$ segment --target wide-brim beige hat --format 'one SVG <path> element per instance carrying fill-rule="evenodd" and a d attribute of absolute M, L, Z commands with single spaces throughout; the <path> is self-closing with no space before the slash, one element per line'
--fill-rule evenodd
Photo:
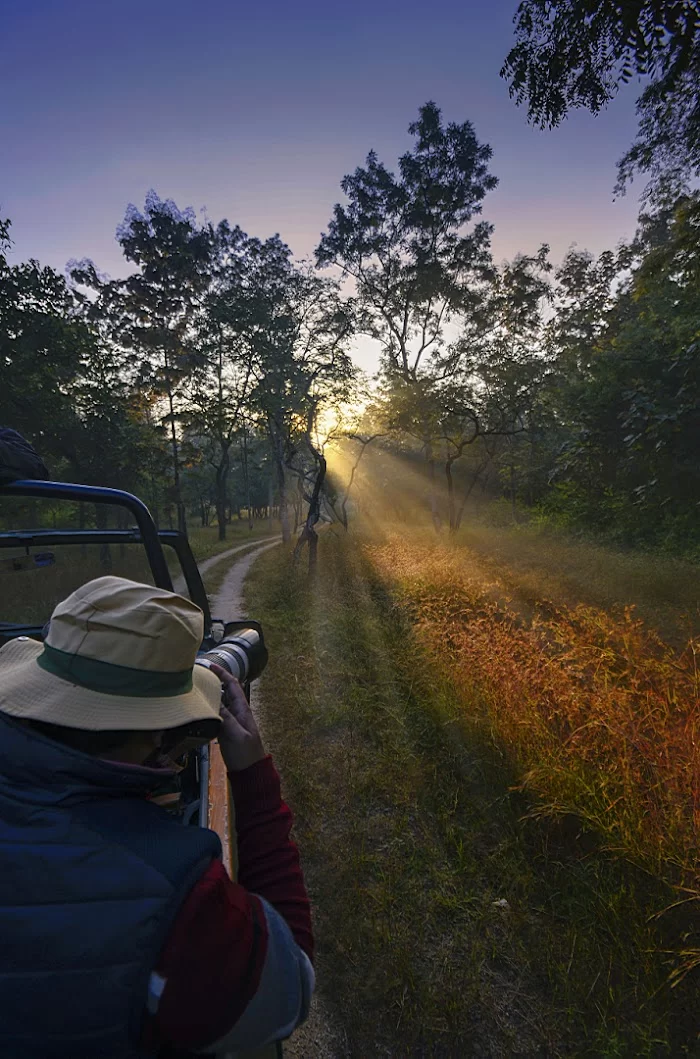
<path fill-rule="evenodd" d="M 20 636 L 0 648 L 0 710 L 8 715 L 91 731 L 164 730 L 202 721 L 220 721 L 221 683 L 208 669 L 193 664 L 203 636 L 203 614 L 190 600 L 171 592 L 109 575 L 85 584 L 55 608 L 44 644 Z"/>

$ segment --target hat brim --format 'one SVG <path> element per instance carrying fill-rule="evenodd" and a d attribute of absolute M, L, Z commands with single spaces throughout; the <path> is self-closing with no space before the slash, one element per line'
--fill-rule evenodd
<path fill-rule="evenodd" d="M 184 694 L 166 697 L 137 697 L 113 695 L 88 689 L 44 670 L 36 662 L 44 646 L 35 640 L 19 638 L 10 641 L 0 651 L 0 711 L 14 717 L 23 718 L 89 731 L 142 731 L 167 729 L 205 720 L 220 720 L 221 683 L 213 673 L 201 666 L 193 666 L 193 688 Z"/>

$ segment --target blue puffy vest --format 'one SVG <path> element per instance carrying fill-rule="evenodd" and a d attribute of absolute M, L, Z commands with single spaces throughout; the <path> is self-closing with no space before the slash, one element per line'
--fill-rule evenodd
<path fill-rule="evenodd" d="M 153 783 L 152 776 L 83 754 L 51 741 L 0 714 L 0 1058 L 5 1059 L 136 1059 L 144 1054 L 139 1050 L 149 977 L 180 904 L 214 857 L 220 856 L 220 843 L 214 832 L 182 825 L 144 797 Z"/>

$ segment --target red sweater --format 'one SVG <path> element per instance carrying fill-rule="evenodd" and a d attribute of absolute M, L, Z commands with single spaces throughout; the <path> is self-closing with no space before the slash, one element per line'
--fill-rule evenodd
<path fill-rule="evenodd" d="M 234 1026 L 258 990 L 268 948 L 269 926 L 260 898 L 264 898 L 286 922 L 298 946 L 313 960 L 313 942 L 310 909 L 296 845 L 290 838 L 293 815 L 281 798 L 280 781 L 270 755 L 247 769 L 229 775 L 235 808 L 239 859 L 238 882 L 232 882 L 219 859 L 213 862 L 184 901 L 155 969 L 163 984 L 155 1016 L 150 1018 L 146 1036 L 150 1045 L 165 1041 L 181 1049 L 202 1049 L 226 1035 Z"/>

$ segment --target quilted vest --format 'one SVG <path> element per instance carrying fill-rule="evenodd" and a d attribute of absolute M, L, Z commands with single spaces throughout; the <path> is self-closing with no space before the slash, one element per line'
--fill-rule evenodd
<path fill-rule="evenodd" d="M 0 1056 L 4 1059 L 142 1059 L 139 1049 L 149 977 L 181 902 L 214 857 L 220 856 L 220 841 L 212 831 L 183 826 L 144 797 L 154 782 L 152 773 L 129 769 L 74 751 L 23 727 L 0 713 Z"/>

